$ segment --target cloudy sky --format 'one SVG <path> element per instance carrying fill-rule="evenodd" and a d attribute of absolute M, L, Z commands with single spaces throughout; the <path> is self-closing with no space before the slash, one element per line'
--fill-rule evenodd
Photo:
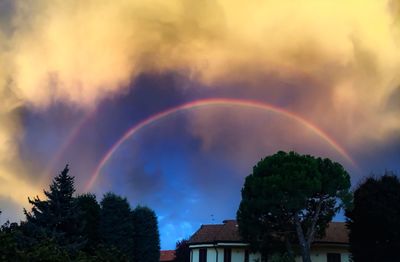
<path fill-rule="evenodd" d="M 3 212 L 0 221 L 23 219 L 22 207 L 27 207 L 27 196 L 39 195 L 57 173 L 68 163 L 76 179 L 77 193 L 95 192 L 99 200 L 105 192 L 112 191 L 127 197 L 132 205 L 149 205 L 158 215 L 163 250 L 173 248 L 177 239 L 190 236 L 201 224 L 218 222 L 234 217 L 240 200 L 240 190 L 246 175 L 250 174 L 254 164 L 263 157 L 279 150 L 290 150 L 330 158 L 343 164 L 351 175 L 354 186 L 371 173 L 381 173 L 386 169 L 400 172 L 400 2 L 379 0 L 289 1 L 183 0 L 130 0 L 108 1 L 104 0 L 38 1 L 0 0 L 0 208 Z"/>

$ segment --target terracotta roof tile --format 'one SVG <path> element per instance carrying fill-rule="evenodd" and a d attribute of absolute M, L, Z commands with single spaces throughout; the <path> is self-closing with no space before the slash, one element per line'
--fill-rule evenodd
<path fill-rule="evenodd" d="M 202 225 L 198 231 L 189 239 L 189 243 L 193 244 L 194 243 L 203 243 L 224 242 L 240 242 L 242 241 L 238 231 L 237 222 L 234 220 L 225 220 L 223 224 L 207 225 Z"/>
<path fill-rule="evenodd" d="M 189 240 L 190 244 L 210 243 L 219 242 L 243 242 L 243 241 L 239 234 L 237 223 L 235 220 L 225 220 L 223 224 L 202 225 L 199 230 L 195 232 Z M 326 235 L 322 239 L 318 239 L 314 242 L 319 243 L 339 243 L 348 244 L 348 231 L 346 227 L 344 222 L 331 222 L 326 231 Z"/>
<path fill-rule="evenodd" d="M 175 258 L 175 251 L 173 250 L 161 250 L 160 253 L 160 260 L 158 261 L 162 262 L 161 261 L 167 262 L 168 261 L 173 261 Z"/>
<path fill-rule="evenodd" d="M 348 233 L 349 233 L 347 228 L 345 222 L 331 222 L 326 230 L 325 235 L 322 239 L 317 239 L 313 242 L 320 243 L 325 243 L 329 242 L 330 243 L 339 243 L 348 244 L 349 242 Z"/>

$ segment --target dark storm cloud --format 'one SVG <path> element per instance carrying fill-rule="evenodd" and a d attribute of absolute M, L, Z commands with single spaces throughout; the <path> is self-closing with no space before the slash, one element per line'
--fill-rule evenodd
<path fill-rule="evenodd" d="M 116 1 L 112 6 L 105 1 L 12 1 L 2 0 L 0 24 L 13 34 L 0 33 L 0 86 L 0 115 L 2 123 L 0 127 L 0 153 L 6 159 L 0 162 L 0 176 L 9 178 L 11 185 L 23 183 L 25 176 L 29 176 L 29 171 L 22 169 L 28 161 L 39 169 L 43 162 L 49 161 L 66 136 L 64 131 L 78 122 L 79 115 L 61 124 L 62 118 L 55 121 L 62 129 L 54 128 L 42 120 L 43 130 L 34 123 L 22 119 L 23 124 L 19 125 L 20 117 L 9 112 L 17 104 L 22 104 L 32 110 L 42 109 L 44 118 L 48 110 L 61 111 L 52 105 L 64 100 L 71 107 L 94 108 L 100 103 L 100 109 L 70 147 L 53 169 L 60 169 L 67 162 L 75 163 L 75 170 L 84 182 L 103 154 L 129 125 L 167 106 L 192 98 L 215 96 L 223 96 L 258 99 L 295 111 L 323 129 L 347 149 L 356 151 L 375 139 L 383 141 L 392 133 L 399 130 L 398 110 L 384 105 L 397 82 L 399 65 L 397 11 L 393 1 L 335 1 L 327 3 L 318 1 L 297 2 L 287 1 L 249 1 L 244 9 L 242 2 L 229 0 L 213 1 Z M 131 95 L 135 84 L 129 85 L 131 81 L 144 74 L 154 82 L 176 71 L 196 83 L 195 88 L 204 90 L 194 91 L 180 83 L 169 91 L 162 93 L 159 85 L 164 85 L 168 80 L 148 84 L 149 88 L 157 86 L 155 91 L 144 91 L 137 99 Z M 211 125 L 214 130 L 211 135 L 229 133 L 223 118 L 217 126 L 211 115 L 195 127 L 204 132 L 193 134 L 209 144 L 227 146 L 229 140 L 213 141 L 207 131 Z M 11 79 L 13 92 L 18 96 L 11 98 L 2 92 L 9 87 Z M 18 141 L 37 140 L 21 146 L 22 158 Z M 246 148 L 232 146 L 231 151 L 240 151 Z M 5 195 L 12 195 L 5 185 Z M 39 143 L 41 134 L 48 137 Z M 31 118 L 37 117 L 40 124 L 40 116 L 34 114 Z M 315 9 L 320 15 L 314 17 Z"/>
<path fill-rule="evenodd" d="M 24 114 L 23 123 L 26 127 L 24 139 L 21 143 L 21 151 L 24 162 L 34 165 L 35 174 L 43 175 L 45 167 L 51 162 L 54 155 L 61 147 L 73 130 L 81 120 L 86 118 L 76 137 L 67 145 L 66 149 L 51 171 L 55 175 L 67 163 L 71 164 L 72 170 L 80 182 L 84 182 L 93 171 L 96 164 L 107 151 L 129 127 L 141 120 L 159 111 L 172 106 L 183 101 L 181 89 L 178 88 L 179 76 L 175 74 L 166 74 L 155 76 L 148 76 L 144 75 L 135 82 L 126 94 L 112 97 L 101 104 L 91 116 L 87 117 L 87 112 L 69 107 L 62 103 L 55 103 L 47 110 L 31 111 L 27 108 Z M 36 179 L 34 174 L 31 179 Z"/>
<path fill-rule="evenodd" d="M 234 218 L 240 199 L 240 192 L 244 177 L 250 173 L 253 165 L 262 157 L 281 149 L 326 156 L 340 160 L 340 156 L 316 135 L 292 120 L 270 113 L 253 109 L 229 108 L 206 108 L 193 110 L 164 119 L 144 129 L 118 149 L 102 171 L 95 189 L 99 199 L 104 192 L 113 191 L 128 198 L 132 206 L 147 205 L 155 209 L 159 216 L 163 247 L 172 248 L 177 239 L 188 236 L 202 223 L 218 222 L 227 218 Z M 178 73 L 171 72 L 164 74 L 149 74 L 140 76 L 124 94 L 113 96 L 103 101 L 66 150 L 54 168 L 54 175 L 67 163 L 71 164 L 71 174 L 77 177 L 77 186 L 80 192 L 101 158 L 109 149 L 130 127 L 151 115 L 191 100 L 210 97 L 228 97 L 249 99 L 266 102 L 295 111 L 301 111 L 308 107 L 311 112 L 323 104 L 332 106 L 325 89 L 317 89 L 320 84 L 302 76 L 294 76 L 290 79 L 282 79 L 278 76 L 266 76 L 263 82 L 268 88 L 261 92 L 257 83 L 246 86 L 246 93 L 242 87 L 243 83 L 237 82 L 227 86 L 223 84 L 210 88 L 205 88 Z M 24 119 L 26 134 L 21 146 L 25 162 L 34 164 L 38 171 L 46 165 L 73 128 L 85 115 L 79 110 L 74 110 L 62 104 L 54 104 L 49 111 L 26 111 Z M 396 154 L 397 146 L 385 144 L 378 148 L 372 148 L 356 157 L 365 169 L 371 169 L 384 165 L 388 168 L 397 167 Z M 317 102 L 312 104 L 305 103 L 306 97 L 312 94 Z M 357 174 L 352 181 L 357 181 L 362 174 Z M 383 161 L 382 155 L 389 155 Z"/>
<path fill-rule="evenodd" d="M 362 152 L 358 152 L 360 165 L 362 166 L 363 173 L 362 176 L 367 176 L 371 174 L 383 174 L 385 170 L 393 171 L 400 175 L 400 134 L 396 134 L 386 143 L 377 143 L 366 145 L 363 148 Z"/>
<path fill-rule="evenodd" d="M 201 223 L 210 222 L 212 217 L 217 221 L 234 216 L 240 197 L 240 191 L 243 181 L 243 174 L 223 156 L 228 151 L 219 149 L 217 145 L 212 149 L 206 151 L 202 150 L 202 141 L 191 133 L 189 122 L 191 114 L 180 114 L 159 122 L 147 128 L 121 146 L 101 173 L 99 180 L 99 187 L 104 191 L 111 190 L 128 197 L 132 205 L 148 205 L 156 210 L 160 218 L 160 227 L 164 236 L 162 240 L 164 247 L 171 247 L 177 239 L 189 236 Z M 221 145 L 227 141 L 221 141 Z M 170 235 L 167 239 L 165 234 Z"/>
<path fill-rule="evenodd" d="M 398 169 L 399 96 L 398 77 L 400 61 L 398 41 L 398 1 L 273 1 L 246 1 L 246 9 L 241 1 L 224 0 L 214 1 L 179 0 L 117 1 L 111 5 L 106 1 L 46 1 L 0 0 L 0 166 L 1 194 L 21 203 L 26 201 L 25 193 L 37 190 L 36 180 L 45 172 L 56 175 L 67 162 L 71 165 L 71 174 L 77 177 L 77 188 L 81 190 L 102 157 L 128 128 L 151 115 L 187 101 L 207 97 L 230 97 L 251 99 L 269 103 L 297 113 L 325 131 L 357 160 L 364 173 L 382 168 Z M 118 151 L 106 166 L 98 182 L 97 193 L 112 190 L 129 197 L 133 204 L 144 203 L 154 207 L 162 218 L 162 233 L 169 232 L 168 241 L 174 243 L 178 234 L 196 224 L 209 222 L 212 213 L 217 221 L 234 216 L 240 196 L 239 190 L 245 176 L 258 159 L 281 149 L 328 156 L 341 161 L 340 156 L 320 138 L 302 126 L 279 116 L 238 109 L 211 109 L 207 108 L 184 113 L 148 128 Z M 57 161 L 46 170 L 81 119 L 87 120 Z M 96 111 L 87 119 L 86 115 L 92 108 Z M 45 174 L 43 180 L 46 185 L 51 180 Z"/>

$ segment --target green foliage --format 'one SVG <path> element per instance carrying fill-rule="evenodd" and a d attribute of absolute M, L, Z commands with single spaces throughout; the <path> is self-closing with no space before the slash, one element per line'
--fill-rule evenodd
<path fill-rule="evenodd" d="M 284 248 L 292 255 L 292 242 L 297 242 L 302 248 L 303 260 L 309 261 L 309 248 L 315 236 L 321 236 L 334 215 L 348 199 L 350 184 L 350 177 L 341 165 L 328 159 L 317 158 L 307 155 L 300 155 L 294 152 L 287 153 L 281 151 L 261 160 L 253 169 L 253 173 L 246 178 L 242 193 L 242 198 L 237 215 L 239 230 L 243 238 L 250 243 L 253 250 L 259 251 L 265 256 L 274 252 L 281 252 Z M 337 202 L 339 198 L 343 202 Z"/>
<path fill-rule="evenodd" d="M 96 247 L 99 242 L 99 232 L 100 210 L 100 206 L 98 203 L 94 194 L 84 194 L 76 197 L 76 203 L 79 210 L 79 221 L 83 224 L 82 233 L 86 237 L 87 241 L 85 248 L 88 251 L 92 250 Z"/>
<path fill-rule="evenodd" d="M 87 252 L 81 252 L 77 258 L 76 261 L 83 262 L 126 262 L 130 261 L 125 254 L 124 255 L 121 251 L 114 247 L 107 247 L 101 244 L 100 244 L 93 250 L 95 251 L 90 253 L 92 254 L 88 254 Z"/>
<path fill-rule="evenodd" d="M 0 261 L 17 261 L 17 260 L 21 261 L 23 257 L 23 252 L 19 249 L 18 245 L 17 238 L 18 231 L 16 223 L 12 223 L 6 222 L 5 224 L 1 226 L 0 233 Z"/>
<path fill-rule="evenodd" d="M 89 262 L 150 261 L 158 261 L 160 246 L 156 214 L 152 210 L 146 207 L 138 207 L 132 211 L 127 199 L 111 193 L 105 194 L 99 206 L 95 194 L 85 194 L 75 197 L 74 178 L 68 175 L 69 170 L 67 165 L 64 170 L 53 180 L 49 190 L 44 192 L 46 199 L 42 200 L 38 197 L 28 199 L 33 209 L 29 212 L 24 210 L 27 219 L 19 224 L 13 223 L 6 223 L 0 229 L 0 261 L 85 261 Z"/>
<path fill-rule="evenodd" d="M 400 248 L 400 181 L 393 173 L 387 172 L 382 177 L 378 178 L 371 177 L 365 180 L 354 192 L 354 201 L 352 209 L 347 210 L 346 214 L 349 231 L 350 247 L 354 262 L 362 261 L 381 262 L 392 261 L 398 261 L 399 256 L 398 252 Z"/>
<path fill-rule="evenodd" d="M 34 261 L 53 262 L 73 261 L 68 252 L 55 241 L 52 239 L 46 238 L 42 239 L 34 245 L 24 251 L 23 258 L 20 260 L 27 261 Z"/>
<path fill-rule="evenodd" d="M 134 223 L 132 217 L 132 212 L 129 204 L 126 198 L 121 197 L 112 193 L 106 193 L 101 202 L 100 223 L 100 227 L 99 231 L 101 240 L 105 245 L 114 247 L 126 254 L 130 261 L 134 256 Z"/>
<path fill-rule="evenodd" d="M 133 219 L 135 226 L 134 244 L 135 256 L 135 261 L 146 262 L 158 262 L 160 257 L 160 244 L 158 228 L 158 224 L 156 215 L 153 210 L 152 210 L 147 207 L 137 206 L 133 211 Z"/>
<path fill-rule="evenodd" d="M 37 196 L 33 200 L 28 199 L 30 204 L 33 206 L 31 212 L 25 211 L 27 222 L 25 226 L 25 233 L 35 241 L 43 239 L 50 239 L 52 244 L 54 242 L 64 250 L 71 254 L 76 253 L 84 246 L 85 242 L 81 235 L 82 228 L 79 219 L 79 210 L 73 197 L 75 191 L 74 184 L 74 177 L 68 175 L 69 170 L 67 165 L 64 170 L 56 177 L 54 178 L 49 191 L 43 191 L 48 200 L 42 200 Z M 42 252 L 47 252 L 47 241 Z M 48 252 L 53 252 L 51 247 Z"/>
<path fill-rule="evenodd" d="M 39 225 L 61 230 L 69 227 L 66 220 L 70 218 L 70 214 L 74 204 L 73 198 L 74 188 L 74 178 L 68 175 L 69 170 L 67 165 L 64 170 L 56 177 L 54 178 L 49 191 L 44 190 L 44 193 L 48 200 L 41 200 L 37 196 L 33 200 L 29 199 L 29 203 L 33 205 L 31 212 L 25 212 L 27 217 L 27 221 Z"/>
<path fill-rule="evenodd" d="M 184 240 L 179 241 L 176 243 L 175 256 L 174 262 L 185 262 L 190 261 L 190 254 L 189 243 L 187 239 L 182 239 Z"/>
<path fill-rule="evenodd" d="M 274 253 L 268 260 L 268 262 L 295 262 L 295 261 L 289 254 L 285 253 Z"/>
<path fill-rule="evenodd" d="M 27 242 L 23 241 L 24 237 L 20 226 L 15 223 L 10 224 L 8 222 L 1 227 L 0 236 L 0 261 L 68 261 L 72 261 L 72 260 L 68 253 L 52 239 L 45 237 L 43 237 L 35 241 Z"/>

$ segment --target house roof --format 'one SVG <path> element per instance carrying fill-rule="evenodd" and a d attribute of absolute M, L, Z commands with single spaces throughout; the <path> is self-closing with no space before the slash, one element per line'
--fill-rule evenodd
<path fill-rule="evenodd" d="M 173 261 L 175 258 L 175 251 L 173 250 L 161 250 L 160 253 L 160 260 L 158 261 L 162 262 L 161 261 L 167 262 L 168 261 Z"/>
<path fill-rule="evenodd" d="M 244 242 L 239 234 L 237 222 L 234 220 L 224 220 L 223 224 L 203 225 L 200 228 L 189 240 L 189 244 L 200 244 L 220 242 L 235 243 L 242 243 Z M 348 232 L 344 222 L 331 222 L 327 228 L 325 238 L 317 239 L 313 242 L 317 243 L 327 243 L 348 244 Z"/>
<path fill-rule="evenodd" d="M 194 234 L 189 240 L 189 244 L 198 243 L 212 243 L 217 241 L 222 242 L 243 242 L 239 234 L 236 221 L 234 220 L 225 220 L 222 224 L 202 225 L 198 231 L 194 233 Z"/>
<path fill-rule="evenodd" d="M 325 236 L 321 239 L 317 239 L 313 242 L 318 243 L 334 243 L 347 244 L 349 243 L 348 230 L 345 223 L 343 222 L 331 222 L 327 228 L 325 232 Z"/>

